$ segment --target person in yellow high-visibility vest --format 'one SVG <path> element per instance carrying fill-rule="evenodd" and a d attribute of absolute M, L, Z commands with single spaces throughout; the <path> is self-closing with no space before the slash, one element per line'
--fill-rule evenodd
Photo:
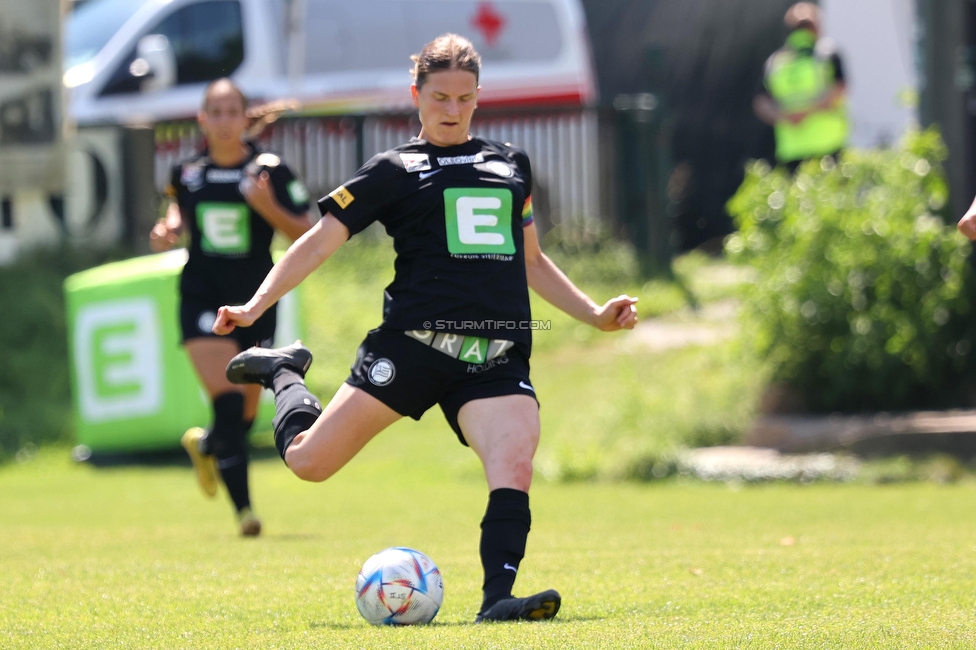
<path fill-rule="evenodd" d="M 849 119 L 846 106 L 846 87 L 843 67 L 840 57 L 826 40 L 821 38 L 819 7 L 809 2 L 801 2 L 790 7 L 785 16 L 785 22 L 790 32 L 783 47 L 769 58 L 766 65 L 762 88 L 754 99 L 754 110 L 759 118 L 774 127 L 776 143 L 776 160 L 794 171 L 803 160 L 837 154 L 848 145 Z"/>

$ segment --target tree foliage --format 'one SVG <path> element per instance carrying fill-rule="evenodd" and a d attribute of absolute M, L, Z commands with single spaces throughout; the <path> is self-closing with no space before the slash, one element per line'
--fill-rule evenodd
<path fill-rule="evenodd" d="M 899 147 L 885 150 L 847 152 L 837 163 L 830 158 L 806 162 L 793 177 L 762 162 L 752 163 L 742 186 L 728 204 L 739 231 L 727 240 L 726 250 L 731 259 L 755 267 L 758 280 L 746 289 L 743 312 L 751 342 L 770 365 L 771 379 L 800 390 L 809 409 L 821 411 L 897 410 L 962 406 L 970 401 L 976 321 L 970 244 L 939 216 L 947 202 L 948 192 L 941 164 L 947 152 L 937 132 L 910 133 Z"/>

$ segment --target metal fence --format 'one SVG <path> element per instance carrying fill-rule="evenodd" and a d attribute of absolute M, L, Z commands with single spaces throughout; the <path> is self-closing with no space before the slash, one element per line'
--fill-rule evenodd
<path fill-rule="evenodd" d="M 596 111 L 584 109 L 562 111 L 486 112 L 478 115 L 472 125 L 473 134 L 497 141 L 508 142 L 525 150 L 530 157 L 534 177 L 533 204 L 542 227 L 560 226 L 574 230 L 596 230 L 601 218 L 598 116 Z M 278 153 L 306 183 L 313 196 L 322 196 L 349 179 L 363 162 L 373 155 L 401 144 L 418 133 L 421 127 L 415 115 L 371 115 L 367 116 L 282 118 L 268 127 L 261 136 L 261 147 Z M 161 189 L 173 164 L 190 156 L 202 146 L 202 137 L 193 122 L 160 124 L 156 130 L 156 185 Z"/>

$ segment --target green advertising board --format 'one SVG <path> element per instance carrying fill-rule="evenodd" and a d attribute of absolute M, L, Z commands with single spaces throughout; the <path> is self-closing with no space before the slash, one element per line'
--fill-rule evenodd
<path fill-rule="evenodd" d="M 64 282 L 77 442 L 97 451 L 133 451 L 158 450 L 178 447 L 181 434 L 192 426 L 207 426 L 211 419 L 211 404 L 180 342 L 178 283 L 186 257 L 185 249 L 108 264 L 73 275 Z M 275 346 L 285 345 L 300 337 L 299 301 L 297 288 L 279 302 Z M 254 429 L 269 428 L 275 407 L 269 391 L 264 391 Z"/>

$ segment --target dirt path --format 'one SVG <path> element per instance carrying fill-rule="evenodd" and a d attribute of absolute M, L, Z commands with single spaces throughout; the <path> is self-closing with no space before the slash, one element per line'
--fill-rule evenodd
<path fill-rule="evenodd" d="M 655 352 L 663 351 L 691 346 L 704 346 L 713 345 L 734 337 L 738 330 L 737 311 L 739 302 L 730 298 L 706 304 L 698 310 L 684 309 L 675 313 L 642 321 L 629 336 L 632 341 Z"/>

